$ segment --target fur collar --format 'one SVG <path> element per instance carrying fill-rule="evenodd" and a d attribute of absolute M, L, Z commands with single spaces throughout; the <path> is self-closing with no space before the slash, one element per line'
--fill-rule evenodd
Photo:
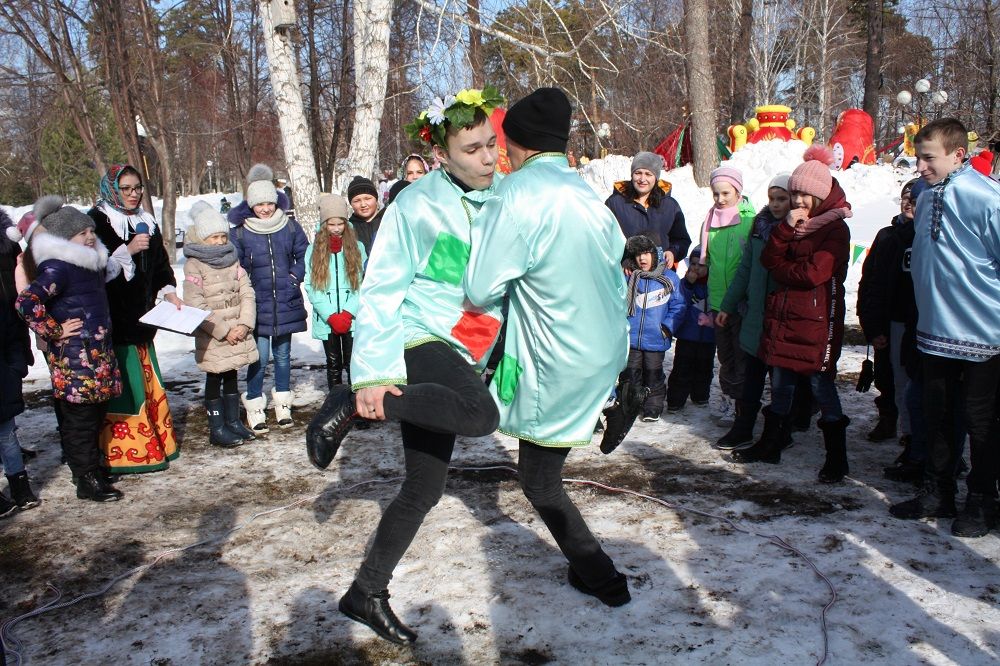
<path fill-rule="evenodd" d="M 40 266 L 46 260 L 59 260 L 92 271 L 104 271 L 108 261 L 108 251 L 99 239 L 94 249 L 60 238 L 49 233 L 34 234 L 30 246 L 30 250 L 36 264 Z"/>

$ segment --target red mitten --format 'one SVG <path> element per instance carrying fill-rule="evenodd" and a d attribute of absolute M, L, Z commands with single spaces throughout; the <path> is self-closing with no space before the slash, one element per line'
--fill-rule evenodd
<path fill-rule="evenodd" d="M 350 330 L 353 319 L 353 314 L 347 311 L 343 311 L 331 315 L 328 319 L 328 323 L 335 334 L 347 334 Z"/>

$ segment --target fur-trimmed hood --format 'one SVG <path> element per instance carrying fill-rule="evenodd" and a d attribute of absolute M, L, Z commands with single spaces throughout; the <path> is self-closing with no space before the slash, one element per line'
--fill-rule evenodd
<path fill-rule="evenodd" d="M 628 180 L 616 181 L 613 186 L 615 192 L 623 196 L 625 196 L 626 187 L 631 183 L 631 179 Z M 664 195 L 670 194 L 672 190 L 672 184 L 669 182 L 658 178 L 657 185 L 662 191 Z"/>
<path fill-rule="evenodd" d="M 106 248 L 100 240 L 96 240 L 96 245 L 93 249 L 86 246 L 63 239 L 48 233 L 41 233 L 33 236 L 29 249 L 36 265 L 40 266 L 46 260 L 59 260 L 92 271 L 103 271 L 107 264 L 109 255 Z"/>

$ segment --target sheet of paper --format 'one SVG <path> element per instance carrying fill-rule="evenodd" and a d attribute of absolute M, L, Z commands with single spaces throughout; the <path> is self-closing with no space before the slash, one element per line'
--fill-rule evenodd
<path fill-rule="evenodd" d="M 185 305 L 179 310 L 171 303 L 164 301 L 158 304 L 139 319 L 140 323 L 181 333 L 191 335 L 205 319 L 209 316 L 210 312 Z"/>

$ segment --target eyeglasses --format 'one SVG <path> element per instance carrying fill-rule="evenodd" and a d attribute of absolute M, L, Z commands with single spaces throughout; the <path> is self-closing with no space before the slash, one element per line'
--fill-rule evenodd
<path fill-rule="evenodd" d="M 137 194 L 141 194 L 144 189 L 142 185 L 138 185 L 133 187 L 125 186 L 119 186 L 120 192 L 126 195 Z"/>

